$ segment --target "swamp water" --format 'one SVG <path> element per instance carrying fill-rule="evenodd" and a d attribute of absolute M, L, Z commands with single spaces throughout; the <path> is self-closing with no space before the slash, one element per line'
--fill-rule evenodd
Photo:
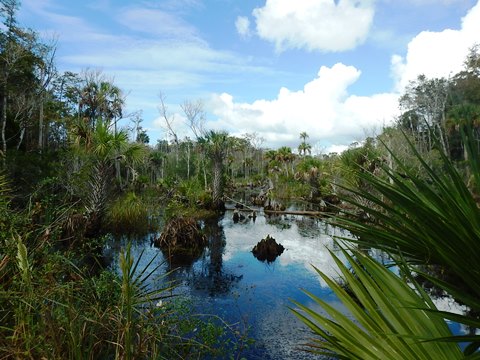
<path fill-rule="evenodd" d="M 177 269 L 167 279 L 175 282 L 178 286 L 175 291 L 190 300 L 193 307 L 192 314 L 210 314 L 221 318 L 240 332 L 255 340 L 254 344 L 241 351 L 241 358 L 250 359 L 311 359 L 320 358 L 301 350 L 303 344 L 307 343 L 311 337 L 310 330 L 296 318 L 288 307 L 294 307 L 290 300 L 295 300 L 315 309 L 315 305 L 300 289 L 306 289 L 338 309 L 345 309 L 333 293 L 315 272 L 313 266 L 332 277 L 336 277 L 337 271 L 328 250 L 339 255 L 339 249 L 333 240 L 334 236 L 346 237 L 349 233 L 331 226 L 321 220 L 300 216 L 283 215 L 266 217 L 262 214 L 258 215 L 255 220 L 247 218 L 242 222 L 234 223 L 231 211 L 227 211 L 221 218 L 203 223 L 203 228 L 209 242 L 208 246 L 198 258 L 187 264 L 168 264 L 160 249 L 151 246 L 151 237 L 146 237 L 132 243 L 132 254 L 136 258 L 144 251 L 139 268 L 142 269 L 154 256 L 159 255 L 152 266 L 164 263 L 157 271 L 159 278 L 173 268 Z M 268 234 L 285 247 L 284 251 L 275 261 L 268 263 L 257 260 L 251 252 L 254 246 Z M 117 258 L 121 247 L 125 246 L 126 240 L 114 241 L 105 251 Z"/>
<path fill-rule="evenodd" d="M 202 226 L 210 244 L 201 255 L 190 264 L 173 264 L 169 266 L 166 262 L 157 270 L 160 276 L 172 268 L 177 268 L 168 278 L 179 284 L 175 292 L 186 296 L 194 306 L 192 313 L 217 315 L 256 341 L 241 353 L 242 357 L 248 359 L 312 359 L 314 356 L 301 350 L 303 344 L 307 343 L 311 337 L 309 329 L 298 320 L 287 307 L 295 307 L 289 300 L 295 300 L 312 307 L 313 303 L 300 289 L 306 289 L 337 307 L 342 308 L 332 291 L 322 283 L 313 266 L 332 276 L 336 275 L 335 266 L 328 251 L 333 249 L 334 253 L 339 250 L 333 240 L 333 236 L 347 236 L 343 230 L 331 226 L 320 220 L 301 216 L 286 215 L 266 217 L 260 213 L 255 220 L 247 218 L 242 222 L 234 223 L 231 211 L 227 211 L 220 219 L 207 221 Z M 254 246 L 268 234 L 285 247 L 284 252 L 273 262 L 262 262 L 256 259 L 251 252 Z M 136 259 L 144 250 L 140 270 L 148 263 L 152 257 L 160 253 L 153 266 L 157 265 L 165 260 L 161 250 L 152 246 L 150 236 L 132 243 L 132 254 Z M 112 243 L 105 251 L 117 257 L 121 247 L 125 245 L 126 239 Z"/>

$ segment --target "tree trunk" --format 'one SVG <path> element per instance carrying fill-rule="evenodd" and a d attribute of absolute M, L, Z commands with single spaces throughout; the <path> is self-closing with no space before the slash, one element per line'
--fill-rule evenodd
<path fill-rule="evenodd" d="M 1 138 L 2 146 L 1 153 L 2 163 L 3 167 L 5 167 L 7 152 L 7 148 L 6 137 L 5 132 L 6 132 L 7 110 L 7 96 L 5 87 L 4 85 L 4 90 L 3 95 L 1 99 L 1 113 L 0 117 L 1 129 Z"/>
<path fill-rule="evenodd" d="M 39 120 L 38 141 L 38 148 L 40 152 L 43 150 L 44 140 L 44 110 L 43 91 L 40 96 L 39 111 Z"/>
<path fill-rule="evenodd" d="M 25 124 L 21 124 L 21 130 L 18 142 L 16 148 L 17 152 L 18 151 L 23 141 L 26 128 L 24 125 Z"/>
<path fill-rule="evenodd" d="M 222 201 L 223 195 L 223 183 L 222 179 L 223 175 L 223 158 L 216 156 L 213 159 L 214 163 L 213 164 L 213 190 L 212 188 L 213 194 L 212 193 L 213 200 L 213 204 L 216 210 L 220 210 L 224 209 L 224 205 Z"/>
<path fill-rule="evenodd" d="M 191 153 L 190 148 L 190 144 L 187 143 L 187 180 L 191 179 L 190 178 L 190 160 L 191 156 L 190 151 Z"/>

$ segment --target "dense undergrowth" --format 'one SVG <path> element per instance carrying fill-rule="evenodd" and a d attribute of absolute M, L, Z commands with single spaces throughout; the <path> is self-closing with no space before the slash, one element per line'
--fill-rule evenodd
<path fill-rule="evenodd" d="M 246 339 L 218 318 L 193 315 L 186 299 L 174 295 L 174 284 L 169 284 L 157 267 L 152 266 L 154 258 L 146 268 L 139 268 L 140 259 L 133 259 L 128 245 L 120 255 L 120 265 L 119 270 L 105 267 L 101 252 L 105 237 L 83 238 L 75 240 L 62 238 L 65 234 L 64 228 L 71 218 L 67 215 L 72 209 L 64 206 L 56 210 L 47 209 L 49 199 L 37 202 L 23 210 L 14 207 L 14 193 L 4 174 L 0 179 L 0 297 L 0 359 L 27 359 L 183 359 L 207 356 L 228 357 L 236 345 L 238 351 Z M 108 213 L 107 224 L 123 231 L 118 224 L 141 232 L 150 230 L 145 204 L 131 192 L 116 200 Z M 154 278 L 156 284 L 163 283 L 163 288 L 150 288 L 146 280 Z"/>

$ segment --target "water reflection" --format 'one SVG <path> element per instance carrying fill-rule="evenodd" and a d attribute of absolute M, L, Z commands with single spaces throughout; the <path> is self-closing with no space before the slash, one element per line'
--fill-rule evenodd
<path fill-rule="evenodd" d="M 227 213 L 225 217 L 204 222 L 203 229 L 208 240 L 208 246 L 198 259 L 189 264 L 174 264 L 177 268 L 167 279 L 175 282 L 180 286 L 176 289 L 192 299 L 196 305 L 195 311 L 199 313 L 212 313 L 220 316 L 231 324 L 248 324 L 251 336 L 256 340 L 255 346 L 242 355 L 249 359 L 313 359 L 311 355 L 298 350 L 311 336 L 306 327 L 296 319 L 288 309 L 290 298 L 308 305 L 310 300 L 299 289 L 307 289 L 331 304 L 336 304 L 336 298 L 314 271 L 312 264 L 331 277 L 337 276 L 336 268 L 328 250 L 337 251 L 332 237 L 343 233 L 338 229 L 327 225 L 320 220 L 299 216 L 277 216 L 267 218 L 259 213 L 255 222 L 248 218 L 243 222 L 234 223 L 231 213 Z M 268 235 L 272 236 L 277 242 L 285 247 L 285 251 L 271 264 L 264 263 L 255 259 L 251 251 L 256 244 Z M 149 241 L 147 237 L 143 245 L 139 241 L 131 250 L 139 252 L 146 248 L 146 261 L 161 250 L 149 246 Z M 163 273 L 174 265 L 170 264 L 169 268 L 162 268 Z"/>
<path fill-rule="evenodd" d="M 225 235 L 228 240 L 224 252 L 224 261 L 234 258 L 239 253 L 250 252 L 259 240 L 269 235 L 276 239 L 277 243 L 282 244 L 286 250 L 277 258 L 276 263 L 284 267 L 300 265 L 312 274 L 316 274 L 313 265 L 331 277 L 337 277 L 338 270 L 328 250 L 334 251 L 340 257 L 339 249 L 333 239 L 334 236 L 347 236 L 348 234 L 342 230 L 327 224 L 320 220 L 301 216 L 281 216 L 258 217 L 256 223 L 236 224 L 227 217 L 221 220 L 225 230 Z M 325 282 L 318 276 L 321 286 L 326 286 Z"/>
<path fill-rule="evenodd" d="M 208 241 L 208 250 L 202 258 L 198 270 L 192 269 L 193 282 L 195 290 L 205 291 L 211 296 L 229 293 L 231 289 L 243 276 L 230 272 L 223 267 L 223 254 L 226 243 L 226 239 L 224 229 L 217 219 L 208 219 L 204 225 L 204 231 Z"/>

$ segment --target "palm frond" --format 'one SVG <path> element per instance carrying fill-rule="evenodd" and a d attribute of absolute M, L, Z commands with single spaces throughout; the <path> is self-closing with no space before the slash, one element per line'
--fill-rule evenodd
<path fill-rule="evenodd" d="M 437 315 L 435 307 L 424 292 L 419 292 L 394 273 L 368 256 L 356 250 L 349 250 L 353 255 L 343 249 L 344 254 L 353 272 L 335 255 L 331 253 L 340 270 L 345 286 L 339 284 L 317 269 L 318 273 L 327 283 L 347 309 L 347 313 L 336 309 L 310 292 L 304 291 L 326 314 L 322 314 L 294 301 L 298 308 L 291 310 L 321 338 L 314 339 L 312 352 L 325 353 L 347 359 L 442 359 L 449 360 L 462 358 L 463 354 L 456 343 L 446 342 L 428 342 L 424 341 L 434 338 L 447 338 L 453 336 L 443 318 Z M 351 290 L 346 292 L 345 287 Z"/>
<path fill-rule="evenodd" d="M 439 174 L 423 160 L 421 156 L 410 142 L 411 148 L 428 176 L 424 178 L 419 178 L 391 152 L 392 157 L 396 164 L 398 171 L 383 167 L 387 178 L 381 178 L 366 172 L 357 174 L 372 187 L 375 191 L 349 190 L 353 196 L 348 196 L 344 200 L 369 214 L 376 221 L 372 225 L 355 219 L 344 217 L 335 219 L 336 224 L 351 231 L 356 237 L 354 241 L 364 246 L 378 248 L 396 256 L 401 255 L 408 261 L 413 263 L 437 265 L 450 272 L 451 277 L 443 282 L 436 277 L 432 278 L 440 287 L 448 286 L 448 291 L 456 293 L 456 298 L 476 310 L 480 310 L 480 268 L 478 264 L 478 255 L 480 251 L 480 210 L 473 195 L 455 166 L 446 156 L 442 154 L 443 172 Z M 478 167 L 479 155 L 472 151 L 469 160 L 472 170 Z M 364 205 L 366 202 L 374 206 Z M 465 138 L 467 144 L 470 138 Z M 358 198 L 367 201 L 358 201 Z"/>

